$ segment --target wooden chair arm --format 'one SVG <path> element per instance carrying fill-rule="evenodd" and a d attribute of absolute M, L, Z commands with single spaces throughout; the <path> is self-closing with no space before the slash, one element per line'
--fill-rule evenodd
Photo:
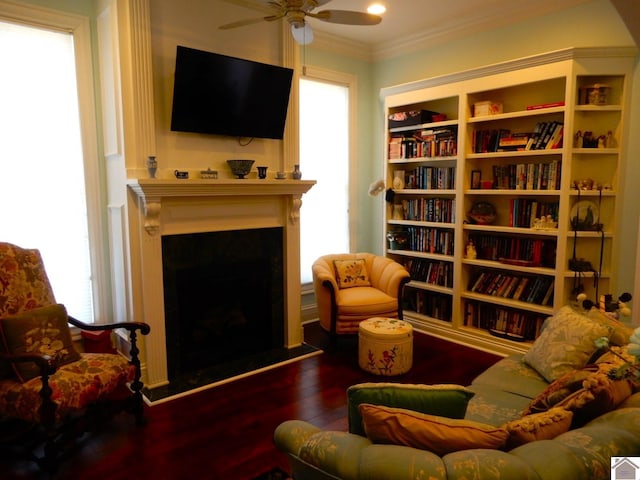
<path fill-rule="evenodd" d="M 77 319 L 71 316 L 68 316 L 69 323 L 81 329 L 89 331 L 100 331 L 113 330 L 121 328 L 125 329 L 130 332 L 138 331 L 139 330 L 141 334 L 146 335 L 150 333 L 150 327 L 147 323 L 141 322 L 126 322 L 102 324 L 88 324 Z"/>
<path fill-rule="evenodd" d="M 11 363 L 18 363 L 31 362 L 36 363 L 40 371 L 40 376 L 49 376 L 55 373 L 57 369 L 57 358 L 48 355 L 28 354 L 16 354 L 0 353 L 0 359 L 5 360 Z"/>

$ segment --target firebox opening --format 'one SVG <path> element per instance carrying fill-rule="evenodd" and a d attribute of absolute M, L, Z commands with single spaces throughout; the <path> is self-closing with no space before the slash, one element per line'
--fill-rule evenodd
<path fill-rule="evenodd" d="M 275 348 L 282 348 L 284 343 L 283 231 L 278 228 L 256 229 L 164 236 L 162 240 L 163 274 L 169 381 L 178 376 L 199 371 L 208 367 L 229 364 Z"/>

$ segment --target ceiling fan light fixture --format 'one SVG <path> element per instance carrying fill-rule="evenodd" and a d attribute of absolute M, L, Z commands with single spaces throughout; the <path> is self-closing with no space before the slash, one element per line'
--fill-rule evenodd
<path fill-rule="evenodd" d="M 309 24 L 305 22 L 300 24 L 296 22 L 291 24 L 291 31 L 294 38 L 297 43 L 301 45 L 305 45 L 310 44 L 313 40 L 313 32 Z"/>

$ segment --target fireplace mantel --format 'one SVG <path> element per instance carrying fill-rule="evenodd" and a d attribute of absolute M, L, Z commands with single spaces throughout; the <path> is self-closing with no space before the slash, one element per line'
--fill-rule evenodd
<path fill-rule="evenodd" d="M 131 262 L 140 267 L 132 272 L 136 287 L 133 293 L 140 311 L 140 318 L 151 325 L 151 334 L 145 338 L 146 384 L 151 388 L 168 382 L 166 350 L 166 342 L 174 340 L 166 338 L 163 290 L 162 237 L 168 235 L 256 228 L 283 227 L 284 240 L 285 346 L 290 348 L 302 344 L 302 326 L 300 320 L 300 224 L 299 220 L 302 197 L 316 182 L 311 180 L 241 179 L 162 179 L 130 179 L 126 181 L 132 208 L 130 220 L 138 233 L 132 236 L 132 243 L 137 246 Z"/>
<path fill-rule="evenodd" d="M 301 205 L 301 196 L 309 190 L 316 182 L 309 180 L 297 180 L 233 179 L 132 179 L 127 181 L 127 185 L 142 201 L 145 215 L 144 228 L 149 234 L 154 235 L 159 230 L 159 218 L 162 198 L 193 197 L 266 196 L 291 196 L 290 221 L 297 222 Z"/>
<path fill-rule="evenodd" d="M 300 196 L 310 189 L 316 182 L 308 180 L 296 180 L 226 179 L 132 179 L 127 181 L 127 185 L 140 197 L 147 198 L 194 196 L 220 196 L 243 195 L 295 195 Z"/>

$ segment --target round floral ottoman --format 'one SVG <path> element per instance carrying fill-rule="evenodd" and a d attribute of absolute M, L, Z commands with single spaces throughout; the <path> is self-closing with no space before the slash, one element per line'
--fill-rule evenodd
<path fill-rule="evenodd" d="M 408 372 L 412 366 L 413 354 L 413 330 L 410 324 L 401 320 L 389 318 L 374 317 L 363 321 L 359 324 L 359 366 L 364 370 L 378 375 L 389 376 L 397 375 Z"/>

